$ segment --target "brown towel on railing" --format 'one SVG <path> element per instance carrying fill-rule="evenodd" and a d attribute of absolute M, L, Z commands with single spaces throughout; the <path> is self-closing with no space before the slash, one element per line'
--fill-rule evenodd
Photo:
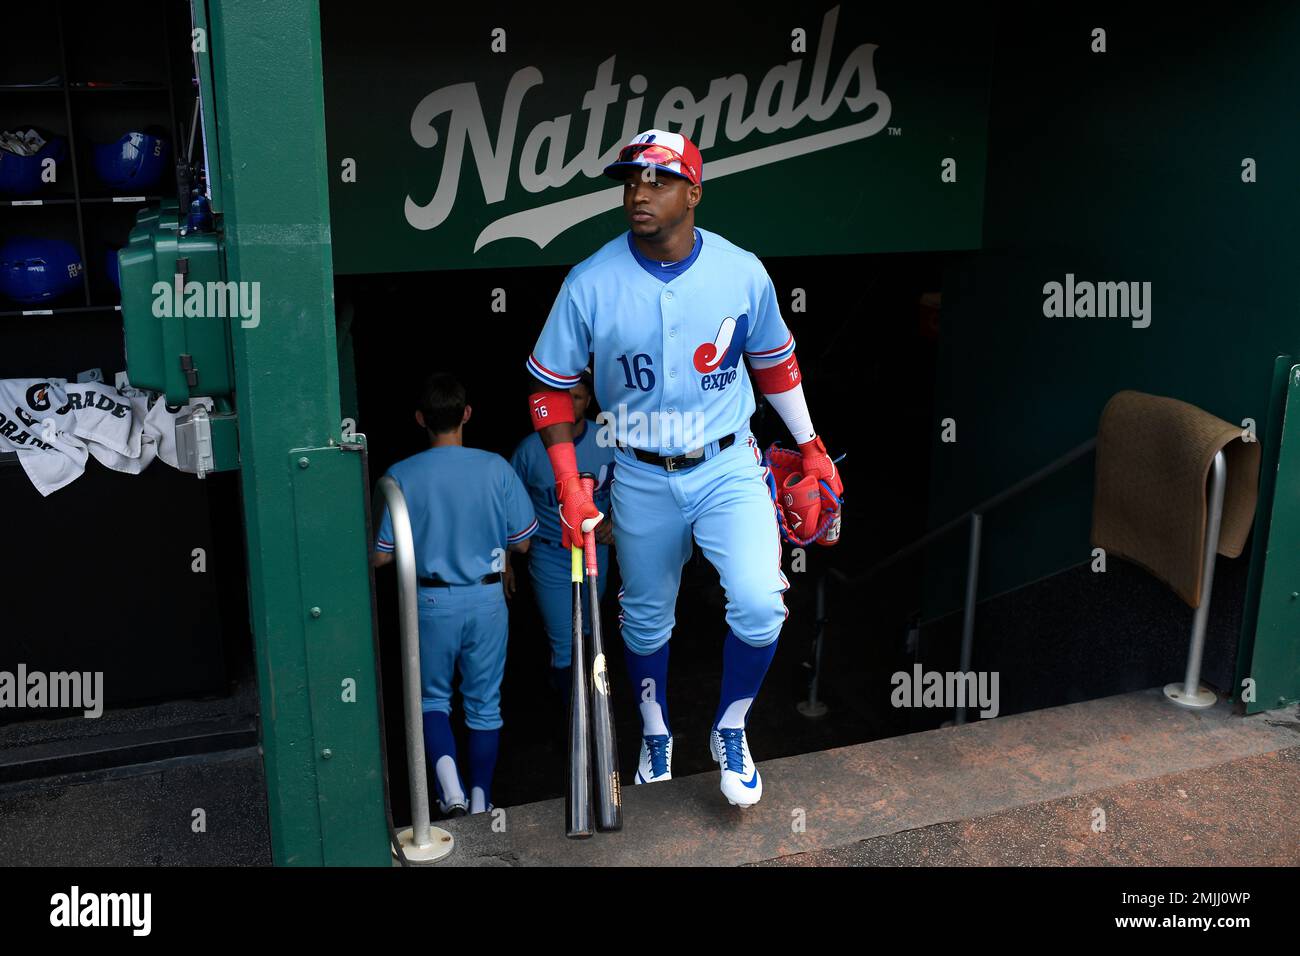
<path fill-rule="evenodd" d="M 1115 394 L 1104 407 L 1098 429 L 1095 490 L 1091 537 L 1092 545 L 1137 563 L 1168 584 L 1190 606 L 1199 607 L 1208 517 L 1208 484 L 1210 468 L 1217 451 L 1224 450 L 1227 474 L 1218 553 L 1227 557 L 1240 556 L 1255 513 L 1261 454 L 1259 441 L 1242 441 L 1244 430 L 1197 407 L 1174 399 L 1127 390 Z"/>

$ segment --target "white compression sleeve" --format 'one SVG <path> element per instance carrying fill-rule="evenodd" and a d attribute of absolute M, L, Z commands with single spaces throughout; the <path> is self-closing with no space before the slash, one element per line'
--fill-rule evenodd
<path fill-rule="evenodd" d="M 794 388 L 774 394 L 765 394 L 765 398 L 779 415 L 797 444 L 802 444 L 812 440 L 816 436 L 801 384 L 797 384 Z"/>

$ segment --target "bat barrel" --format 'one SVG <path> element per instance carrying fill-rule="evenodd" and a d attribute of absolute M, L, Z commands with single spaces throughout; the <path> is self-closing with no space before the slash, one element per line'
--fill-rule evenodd
<path fill-rule="evenodd" d="M 589 573 L 587 584 L 590 605 L 592 669 L 592 703 L 593 747 L 595 755 L 597 829 L 601 831 L 616 831 L 622 829 L 621 785 L 617 757 L 617 739 L 614 725 L 610 692 L 610 681 L 604 652 L 597 575 Z"/>

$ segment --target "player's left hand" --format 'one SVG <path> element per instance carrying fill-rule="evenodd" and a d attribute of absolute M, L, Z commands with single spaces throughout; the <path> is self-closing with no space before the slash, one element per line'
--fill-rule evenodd
<path fill-rule="evenodd" d="M 594 532 L 597 543 L 603 545 L 612 545 L 614 541 L 612 514 L 606 514 L 605 518 L 596 527 Z"/>
<path fill-rule="evenodd" d="M 502 583 L 504 594 L 507 599 L 510 599 L 514 594 L 516 587 L 515 577 L 512 565 L 508 557 L 504 566 Z"/>
<path fill-rule="evenodd" d="M 820 437 L 816 435 L 812 440 L 798 446 L 802 457 L 803 474 L 813 476 L 820 480 L 824 480 L 837 498 L 843 496 L 843 486 L 837 468 L 830 458 Z"/>

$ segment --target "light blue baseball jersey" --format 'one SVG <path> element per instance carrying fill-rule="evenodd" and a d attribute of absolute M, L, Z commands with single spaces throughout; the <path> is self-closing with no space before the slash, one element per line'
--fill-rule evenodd
<path fill-rule="evenodd" d="M 394 464 L 385 473 L 395 479 L 406 499 L 414 538 L 417 574 L 460 585 L 475 584 L 488 574 L 503 570 L 503 549 L 534 534 L 539 526 L 531 500 L 513 468 L 502 456 L 484 450 L 452 445 L 431 448 Z M 385 505 L 375 545 L 376 550 L 391 552 L 394 548 L 391 518 Z"/>
<path fill-rule="evenodd" d="M 678 455 L 747 428 L 756 404 L 742 355 L 774 362 L 790 357 L 796 344 L 780 312 L 773 283 L 758 258 L 711 231 L 697 228 L 696 246 L 687 261 L 664 268 L 637 255 L 630 232 L 623 233 L 569 271 L 526 366 L 533 376 L 558 390 L 575 386 L 591 352 L 596 396 L 604 413 L 615 416 L 616 436 L 629 445 L 665 455 Z"/>
<path fill-rule="evenodd" d="M 536 431 L 520 442 L 512 455 L 511 464 L 526 488 L 532 501 L 539 525 L 537 536 L 558 546 L 562 538 L 556 497 L 554 471 L 540 436 Z M 593 497 L 597 508 L 607 515 L 614 460 L 614 447 L 597 444 L 597 426 L 592 421 L 586 421 L 582 434 L 574 443 L 578 471 L 592 473 L 596 479 Z"/>

